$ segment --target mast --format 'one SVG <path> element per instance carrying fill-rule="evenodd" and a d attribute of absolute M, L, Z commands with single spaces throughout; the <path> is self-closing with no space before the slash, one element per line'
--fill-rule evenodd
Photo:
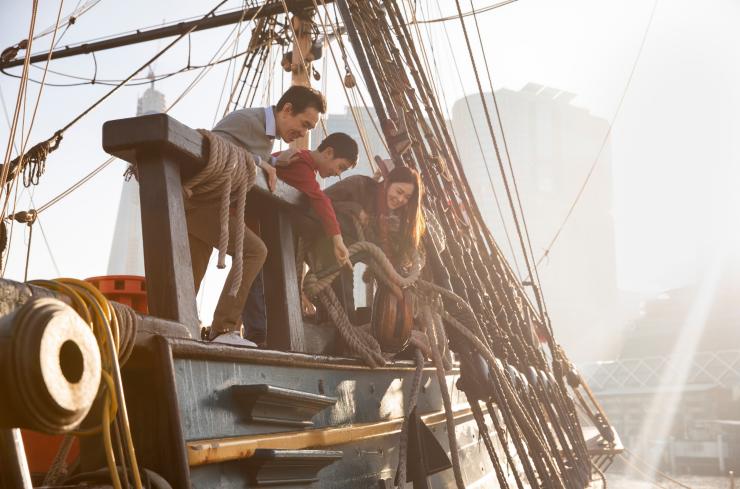
<path fill-rule="evenodd" d="M 298 85 L 311 87 L 310 74 L 311 60 L 308 55 L 311 51 L 312 42 L 311 35 L 313 24 L 312 18 L 314 13 L 313 8 L 305 11 L 304 16 L 294 13 L 290 21 L 294 34 L 291 65 L 291 85 L 294 86 Z M 296 140 L 289 144 L 291 149 L 309 149 L 311 132 L 308 132 L 305 137 Z"/>

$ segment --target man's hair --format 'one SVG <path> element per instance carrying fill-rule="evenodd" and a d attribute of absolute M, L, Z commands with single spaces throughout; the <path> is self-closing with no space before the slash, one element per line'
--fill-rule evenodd
<path fill-rule="evenodd" d="M 293 114 L 297 115 L 305 111 L 307 108 L 312 107 L 322 114 L 326 112 L 326 102 L 324 96 L 317 90 L 303 86 L 297 85 L 289 88 L 280 98 L 276 106 L 276 111 L 281 111 L 284 106 L 289 102 L 292 106 Z"/>
<path fill-rule="evenodd" d="M 344 158 L 348 160 L 352 167 L 356 166 L 358 157 L 358 146 L 355 140 L 347 134 L 340 132 L 336 132 L 328 135 L 319 145 L 317 151 L 322 151 L 329 147 L 333 148 L 335 158 Z"/>

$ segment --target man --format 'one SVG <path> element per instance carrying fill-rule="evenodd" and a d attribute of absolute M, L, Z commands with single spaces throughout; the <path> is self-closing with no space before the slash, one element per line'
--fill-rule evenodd
<path fill-rule="evenodd" d="M 305 136 L 318 122 L 320 114 L 326 111 L 325 99 L 318 91 L 302 86 L 293 86 L 282 95 L 276 106 L 243 109 L 230 113 L 214 127 L 213 132 L 227 140 L 244 148 L 255 157 L 255 163 L 266 172 L 270 190 L 274 191 L 277 175 L 274 165 L 278 160 L 271 156 L 274 140 L 278 137 L 288 143 Z M 214 315 L 209 338 L 215 342 L 254 347 L 255 344 L 242 338 L 241 331 L 241 313 L 254 278 L 263 266 L 268 251 L 261 239 L 250 229 L 246 228 L 243 243 L 243 270 L 241 284 L 235 297 L 230 296 L 227 290 L 222 290 Z M 218 202 L 186 204 L 186 216 L 195 287 L 197 291 L 205 273 L 213 248 L 217 246 L 219 234 Z M 229 224 L 229 253 L 233 254 L 234 226 Z M 229 219 L 243 219 L 244 216 L 233 216 Z"/>
<path fill-rule="evenodd" d="M 304 150 L 290 153 L 289 160 L 285 153 L 278 154 L 277 177 L 305 194 L 308 198 L 311 206 L 321 222 L 325 235 L 330 239 L 336 261 L 351 268 L 348 251 L 343 240 L 338 222 L 331 202 L 321 189 L 316 179 L 317 175 L 323 178 L 340 175 L 345 171 L 356 166 L 358 155 L 358 144 L 347 134 L 338 132 L 328 135 L 314 151 Z M 243 314 L 246 337 L 261 347 L 266 344 L 266 320 L 263 283 L 259 274 L 249 294 Z"/>

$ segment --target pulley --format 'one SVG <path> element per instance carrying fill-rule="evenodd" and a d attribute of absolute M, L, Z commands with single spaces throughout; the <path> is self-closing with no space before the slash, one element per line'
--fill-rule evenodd
<path fill-rule="evenodd" d="M 393 290 L 381 284 L 376 292 L 373 303 L 371 322 L 373 332 L 376 339 L 384 352 L 396 353 L 404 349 L 408 343 L 413 327 L 413 302 L 411 289 Z"/>
<path fill-rule="evenodd" d="M 15 313 L 12 322 L 0 325 L 0 374 L 3 380 L 0 384 L 0 398 L 7 400 L 0 412 L 0 428 L 19 427 L 50 434 L 64 433 L 77 427 L 87 414 L 98 392 L 101 376 L 101 358 L 96 340 L 90 328 L 70 306 L 55 298 L 43 297 L 30 300 Z"/>
<path fill-rule="evenodd" d="M 343 82 L 345 87 L 350 89 L 355 87 L 356 86 L 356 82 L 355 78 L 353 74 L 348 72 L 345 76 Z"/>

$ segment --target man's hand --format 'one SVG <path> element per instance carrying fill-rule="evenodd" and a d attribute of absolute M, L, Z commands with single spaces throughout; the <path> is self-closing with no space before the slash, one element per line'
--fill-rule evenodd
<path fill-rule="evenodd" d="M 267 179 L 268 187 L 271 192 L 274 192 L 276 188 L 277 178 L 276 168 L 267 163 L 263 161 L 260 164 L 260 166 L 265 173 L 266 179 Z"/>
<path fill-rule="evenodd" d="M 341 234 L 332 237 L 333 244 L 334 248 L 334 253 L 338 263 L 343 266 L 346 266 L 352 269 L 352 264 L 349 257 L 349 252 L 343 241 Z"/>
<path fill-rule="evenodd" d="M 276 166 L 288 166 L 290 163 L 299 158 L 298 154 L 299 150 L 293 149 L 288 149 L 281 152 L 277 157 L 276 162 Z"/>

